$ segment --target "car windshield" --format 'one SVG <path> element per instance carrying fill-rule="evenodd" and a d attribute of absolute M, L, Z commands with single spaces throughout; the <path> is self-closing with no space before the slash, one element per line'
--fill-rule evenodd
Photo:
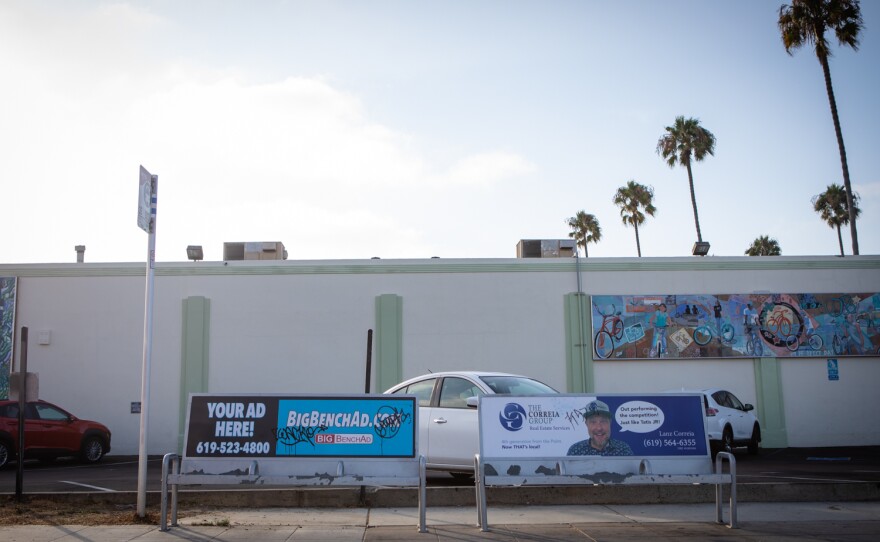
<path fill-rule="evenodd" d="M 529 378 L 512 376 L 481 376 L 480 378 L 495 394 L 506 395 L 529 395 L 552 394 L 558 393 L 557 391 L 543 383 Z"/>

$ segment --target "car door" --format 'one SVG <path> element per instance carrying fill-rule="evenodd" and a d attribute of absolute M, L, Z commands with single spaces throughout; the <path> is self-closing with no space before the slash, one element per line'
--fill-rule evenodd
<path fill-rule="evenodd" d="M 746 412 L 742 403 L 734 394 L 727 392 L 728 399 L 728 403 L 735 413 L 732 417 L 734 426 L 734 438 L 737 440 L 744 440 L 750 438 L 752 433 L 753 427 L 752 417 Z"/>
<path fill-rule="evenodd" d="M 475 383 L 465 378 L 447 376 L 441 381 L 439 392 L 436 396 L 436 405 L 431 407 L 428 422 L 429 427 L 428 462 L 445 468 L 467 470 L 473 469 L 475 455 L 478 451 L 479 441 L 477 409 L 467 406 L 467 398 L 484 395 L 483 390 Z"/>
<path fill-rule="evenodd" d="M 71 422 L 70 415 L 66 412 L 52 405 L 45 403 L 30 403 L 33 410 L 34 419 L 29 419 L 26 425 L 26 431 L 33 431 L 33 447 L 48 450 L 63 450 L 74 452 L 78 451 L 80 444 L 80 435 Z"/>
<path fill-rule="evenodd" d="M 430 429 L 431 402 L 437 378 L 428 378 L 411 384 L 395 391 L 394 394 L 403 394 L 416 396 L 419 422 L 419 441 L 418 443 L 420 455 L 425 456 L 428 463 L 432 463 L 429 458 Z"/>
<path fill-rule="evenodd" d="M 9 403 L 3 406 L 0 406 L 0 432 L 4 432 L 11 436 L 13 440 L 12 444 L 14 449 L 12 452 L 17 452 L 18 446 L 17 442 L 18 436 L 18 425 L 19 405 L 16 403 Z"/>

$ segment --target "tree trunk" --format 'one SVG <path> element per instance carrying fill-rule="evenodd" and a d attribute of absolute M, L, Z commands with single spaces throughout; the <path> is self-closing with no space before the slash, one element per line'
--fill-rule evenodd
<path fill-rule="evenodd" d="M 838 224 L 836 227 L 839 244 L 840 251 L 840 255 L 842 258 L 845 254 L 844 253 L 844 249 L 842 241 L 842 237 L 840 225 Z"/>
<path fill-rule="evenodd" d="M 816 53 L 822 66 L 835 130 L 838 144 L 843 174 L 844 186 L 846 191 L 847 205 L 852 243 L 853 255 L 859 255 L 858 241 L 855 216 L 853 216 L 852 210 L 854 206 L 845 148 L 836 105 L 832 84 L 830 71 L 827 56 Z"/>
<path fill-rule="evenodd" d="M 686 165 L 689 181 L 690 192 L 692 203 L 697 234 L 697 241 L 702 242 L 701 232 L 698 217 L 697 205 L 696 203 L 694 186 L 690 161 L 689 159 L 686 163 Z"/>
<path fill-rule="evenodd" d="M 637 223 L 633 222 L 636 237 L 637 245 L 637 249 L 638 257 L 641 257 L 640 242 L 639 238 L 638 225 Z"/>

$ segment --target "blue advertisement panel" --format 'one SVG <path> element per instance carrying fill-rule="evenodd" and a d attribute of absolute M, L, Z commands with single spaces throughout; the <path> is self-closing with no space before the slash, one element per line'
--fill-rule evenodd
<path fill-rule="evenodd" d="M 417 449 L 416 400 L 411 396 L 381 396 L 359 395 L 334 396 L 220 395 L 194 394 L 190 397 L 185 457 L 415 457 Z"/>
<path fill-rule="evenodd" d="M 283 399 L 279 401 L 275 450 L 276 456 L 391 457 L 413 457 L 415 453 L 414 440 L 414 430 L 415 404 L 413 399 L 396 400 L 383 398 L 307 398 Z"/>
<path fill-rule="evenodd" d="M 479 405 L 480 420 L 481 454 L 488 457 L 539 458 L 585 455 L 615 457 L 707 456 L 708 442 L 705 430 L 705 412 L 701 395 L 695 394 L 642 394 L 638 395 L 602 394 L 519 397 L 511 396 L 483 396 Z"/>

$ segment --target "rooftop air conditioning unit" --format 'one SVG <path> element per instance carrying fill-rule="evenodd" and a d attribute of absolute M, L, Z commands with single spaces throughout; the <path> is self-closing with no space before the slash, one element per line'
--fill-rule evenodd
<path fill-rule="evenodd" d="M 287 253 L 282 242 L 225 242 L 223 249 L 223 261 L 248 260 L 287 260 Z"/>
<path fill-rule="evenodd" d="M 542 240 L 524 240 L 519 241 L 517 245 L 517 258 L 562 258 L 575 256 L 576 245 L 574 239 Z"/>

